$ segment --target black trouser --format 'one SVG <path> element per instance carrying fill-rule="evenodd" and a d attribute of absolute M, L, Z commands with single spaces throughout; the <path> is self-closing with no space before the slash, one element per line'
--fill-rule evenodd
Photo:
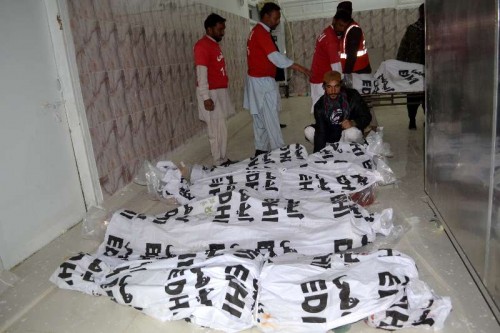
<path fill-rule="evenodd" d="M 415 95 L 410 95 L 408 96 L 407 97 L 407 104 L 408 116 L 410 120 L 411 121 L 415 121 L 415 120 L 417 113 L 418 108 L 421 104 L 425 114 L 425 99 L 423 96 Z"/>

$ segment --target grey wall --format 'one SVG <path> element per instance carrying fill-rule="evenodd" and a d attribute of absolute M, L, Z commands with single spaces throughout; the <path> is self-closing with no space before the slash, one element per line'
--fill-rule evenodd
<path fill-rule="evenodd" d="M 453 235 L 496 304 L 494 308 L 497 313 L 500 302 L 500 244 L 499 240 L 500 180 L 500 156 L 497 124 L 498 72 L 498 0 L 427 0 L 426 4 L 427 32 L 426 95 L 427 101 L 427 117 L 426 190 Z"/>

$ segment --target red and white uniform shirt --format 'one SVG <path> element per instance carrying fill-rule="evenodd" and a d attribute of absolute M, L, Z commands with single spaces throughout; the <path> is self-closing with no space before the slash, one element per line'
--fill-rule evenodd
<path fill-rule="evenodd" d="M 316 41 L 316 45 L 311 67 L 312 74 L 309 83 L 318 84 L 323 82 L 323 75 L 327 72 L 332 70 L 331 64 L 340 63 L 340 41 L 331 25 L 319 35 Z"/>
<path fill-rule="evenodd" d="M 273 40 L 270 32 L 268 31 L 259 23 L 255 25 L 251 32 L 247 41 L 247 53 L 248 75 L 254 77 L 276 77 L 276 66 L 268 59 L 268 55 L 278 50 Z"/>
<path fill-rule="evenodd" d="M 224 57 L 221 49 L 218 43 L 213 39 L 205 35 L 205 36 L 196 43 L 194 47 L 194 57 L 196 66 L 204 66 L 208 68 L 207 77 L 209 86 L 209 90 L 219 89 L 228 87 L 228 80 Z"/>

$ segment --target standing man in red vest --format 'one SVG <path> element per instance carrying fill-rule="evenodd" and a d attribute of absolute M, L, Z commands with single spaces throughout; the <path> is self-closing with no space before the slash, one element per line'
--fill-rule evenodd
<path fill-rule="evenodd" d="M 207 133 L 210 145 L 214 165 L 227 165 L 233 163 L 226 157 L 227 141 L 227 133 L 226 118 L 235 113 L 234 107 L 231 102 L 228 90 L 228 78 L 223 53 L 218 43 L 222 40 L 225 32 L 225 18 L 213 13 L 206 18 L 204 24 L 206 35 L 197 42 L 194 47 L 194 56 L 196 68 L 197 82 L 197 88 L 196 90 L 198 103 L 199 119 L 203 121 L 207 124 Z"/>
<path fill-rule="evenodd" d="M 349 85 L 352 81 L 350 74 L 354 73 L 363 74 L 372 72 L 366 46 L 366 43 L 362 29 L 352 18 L 352 1 L 341 1 L 337 7 L 337 12 L 344 11 L 348 13 L 351 18 L 349 25 L 347 26 L 340 43 L 340 55 L 344 77 L 344 81 Z"/>
<path fill-rule="evenodd" d="M 332 20 L 332 24 L 325 28 L 321 34 L 316 39 L 315 49 L 311 66 L 311 75 L 310 79 L 312 106 L 311 109 L 311 113 L 313 113 L 315 103 L 324 95 L 323 78 L 324 74 L 332 70 L 337 72 L 342 73 L 342 66 L 340 58 L 340 40 L 347 26 L 350 24 L 351 18 L 350 14 L 344 11 L 338 11 Z"/>
<path fill-rule="evenodd" d="M 247 59 L 248 69 L 244 94 L 244 108 L 249 110 L 253 118 L 253 125 L 255 145 L 255 156 L 262 154 L 281 147 L 285 145 L 282 135 L 278 116 L 279 108 L 279 90 L 275 79 L 277 72 L 277 68 L 290 68 L 310 76 L 310 71 L 279 52 L 270 33 L 279 25 L 281 16 L 280 7 L 272 2 L 266 2 L 259 13 L 260 17 L 260 22 L 256 24 L 250 33 L 247 42 Z"/>

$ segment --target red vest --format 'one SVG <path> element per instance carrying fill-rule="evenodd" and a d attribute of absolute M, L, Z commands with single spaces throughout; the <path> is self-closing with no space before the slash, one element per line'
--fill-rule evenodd
<path fill-rule="evenodd" d="M 354 73 L 365 68 L 370 64 L 368 54 L 366 47 L 366 44 L 363 32 L 362 33 L 360 41 L 358 46 L 357 57 L 352 72 Z M 345 69 L 345 65 L 347 57 L 346 50 L 345 52 L 346 41 L 349 31 L 354 27 L 360 27 L 357 23 L 353 21 L 347 28 L 342 38 L 340 45 L 340 58 L 343 70 Z"/>
<path fill-rule="evenodd" d="M 270 34 L 259 22 L 251 31 L 247 41 L 247 53 L 248 75 L 254 77 L 270 77 L 274 78 L 276 75 L 276 66 L 266 57 L 271 53 L 277 51 L 277 48 Z"/>
<path fill-rule="evenodd" d="M 207 77 L 209 86 L 209 90 L 219 89 L 228 87 L 228 79 L 226 70 L 224 57 L 221 49 L 218 43 L 206 36 L 204 36 L 194 45 L 194 55 L 195 65 L 207 66 Z"/>

